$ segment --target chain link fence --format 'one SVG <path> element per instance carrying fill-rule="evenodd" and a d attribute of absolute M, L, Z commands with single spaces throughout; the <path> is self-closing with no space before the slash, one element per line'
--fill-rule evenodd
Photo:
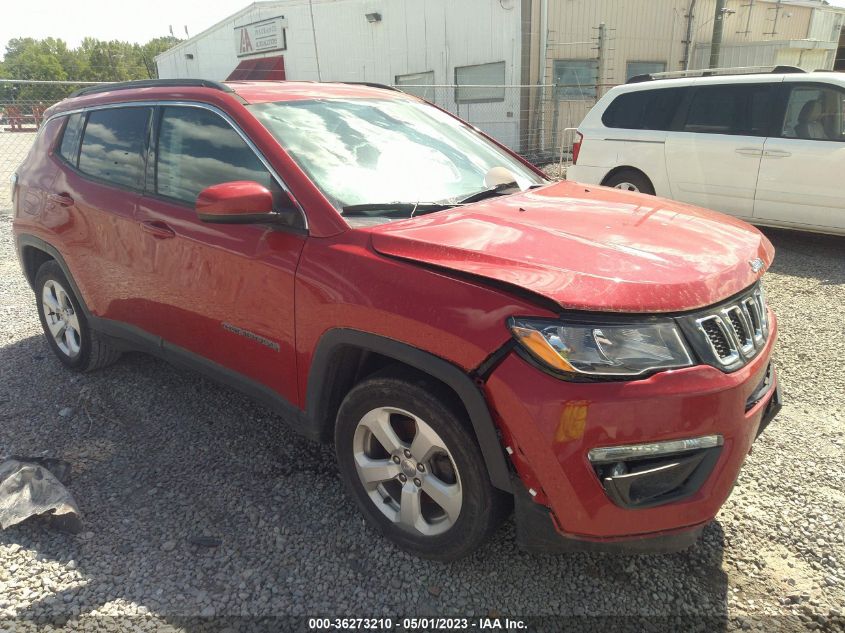
<path fill-rule="evenodd" d="M 596 100 L 596 86 L 530 85 L 402 85 L 397 88 L 425 99 L 465 120 L 539 166 L 544 167 L 554 175 L 562 175 L 561 169 L 570 158 L 574 131 Z M 91 82 L 8 80 L 0 79 L 0 212 L 8 212 L 11 206 L 10 178 L 31 147 L 46 109 Z"/>
<path fill-rule="evenodd" d="M 11 206 L 11 177 L 17 167 L 26 156 L 42 123 L 45 110 L 78 89 L 93 82 L 14 80 L 0 79 L 0 212 L 8 212 Z"/>
<path fill-rule="evenodd" d="M 574 131 L 589 110 L 596 102 L 597 86 L 531 85 L 399 85 L 398 89 L 416 95 L 458 116 L 493 137 L 538 166 L 564 162 L 570 157 Z"/>

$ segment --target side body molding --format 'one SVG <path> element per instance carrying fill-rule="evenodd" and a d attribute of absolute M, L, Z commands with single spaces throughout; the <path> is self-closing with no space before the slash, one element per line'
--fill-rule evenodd
<path fill-rule="evenodd" d="M 319 426 L 321 435 L 333 428 L 332 409 L 332 384 L 338 373 L 345 350 L 362 350 L 376 353 L 417 369 L 439 380 L 455 391 L 468 413 L 486 464 L 492 484 L 501 490 L 512 491 L 512 483 L 502 447 L 490 412 L 482 393 L 468 374 L 448 361 L 398 341 L 358 330 L 339 328 L 330 330 L 322 336 L 315 351 L 309 371 L 306 398 L 306 418 Z"/>

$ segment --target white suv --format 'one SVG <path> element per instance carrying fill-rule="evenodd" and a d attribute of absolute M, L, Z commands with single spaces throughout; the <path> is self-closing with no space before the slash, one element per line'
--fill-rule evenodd
<path fill-rule="evenodd" d="M 636 82 L 611 89 L 589 112 L 580 126 L 567 179 L 585 183 L 598 184 L 662 196 L 721 211 L 761 225 L 789 227 L 822 232 L 845 234 L 845 194 L 840 178 L 845 178 L 845 74 L 826 72 L 799 72 L 746 74 L 669 79 L 642 77 Z"/>

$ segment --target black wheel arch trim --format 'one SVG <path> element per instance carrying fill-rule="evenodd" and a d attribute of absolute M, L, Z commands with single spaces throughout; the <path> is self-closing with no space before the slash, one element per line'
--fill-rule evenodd
<path fill-rule="evenodd" d="M 331 415 L 331 368 L 336 355 L 349 348 L 371 352 L 390 358 L 421 371 L 444 383 L 457 394 L 467 411 L 484 459 L 491 482 L 496 488 L 512 492 L 511 476 L 492 416 L 482 393 L 469 374 L 450 362 L 430 353 L 397 340 L 354 329 L 336 328 L 325 332 L 318 342 L 308 374 L 308 383 L 306 393 L 306 417 L 320 427 L 322 433 L 328 428 L 333 428 L 334 422 Z"/>
<path fill-rule="evenodd" d="M 27 272 L 26 267 L 26 260 L 24 252 L 26 248 L 34 248 L 43 252 L 50 256 L 58 263 L 69 283 L 76 298 L 83 310 L 86 317 L 90 319 L 91 315 L 84 298 L 78 287 L 72 274 L 64 258 L 61 254 L 54 246 L 42 239 L 30 234 L 23 233 L 16 236 L 16 245 L 17 253 L 21 266 L 29 284 L 34 289 L 35 274 L 31 279 Z"/>

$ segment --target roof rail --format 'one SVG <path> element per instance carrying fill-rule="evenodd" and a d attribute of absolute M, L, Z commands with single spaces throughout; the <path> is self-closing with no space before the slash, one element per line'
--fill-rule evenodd
<path fill-rule="evenodd" d="M 370 82 L 342 81 L 344 82 L 337 82 L 350 85 L 358 85 L 389 90 L 394 91 L 402 91 L 395 87 L 385 84 Z"/>
<path fill-rule="evenodd" d="M 85 87 L 75 91 L 69 95 L 69 98 L 117 90 L 123 90 L 139 88 L 172 87 L 201 87 L 210 88 L 230 93 L 235 91 L 232 88 L 220 82 L 202 79 L 147 79 L 101 84 Z"/>
<path fill-rule="evenodd" d="M 672 71 L 637 75 L 630 78 L 626 83 L 636 83 L 664 79 L 696 77 L 741 75 L 748 74 L 762 74 L 769 73 L 774 74 L 807 73 L 804 69 L 793 66 L 778 65 L 780 66 L 759 66 L 724 68 L 714 68 L 680 71 Z"/>

